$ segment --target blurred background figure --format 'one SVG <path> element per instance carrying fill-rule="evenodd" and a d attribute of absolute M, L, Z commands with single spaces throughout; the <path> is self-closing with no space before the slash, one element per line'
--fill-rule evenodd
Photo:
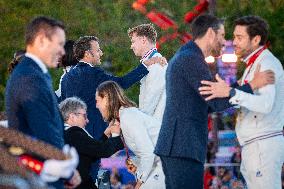
<path fill-rule="evenodd" d="M 74 56 L 73 49 L 74 41 L 72 40 L 67 40 L 64 46 L 65 51 L 65 55 L 63 55 L 60 61 L 58 66 L 63 68 L 63 74 L 61 76 L 58 89 L 55 92 L 58 98 L 62 97 L 61 96 L 61 83 L 62 79 L 67 72 L 71 69 L 71 67 L 77 64 L 77 61 L 75 57 Z"/>
<path fill-rule="evenodd" d="M 13 59 L 10 63 L 8 67 L 8 71 L 10 74 L 13 70 L 19 63 L 25 54 L 27 52 L 24 50 L 19 50 L 15 52 L 13 58 Z"/>

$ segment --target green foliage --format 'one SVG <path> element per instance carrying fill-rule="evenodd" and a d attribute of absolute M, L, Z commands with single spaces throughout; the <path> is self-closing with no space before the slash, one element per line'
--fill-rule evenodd
<path fill-rule="evenodd" d="M 127 28 L 143 23 L 149 23 L 149 21 L 145 16 L 138 12 L 133 10 L 131 6 L 134 0 L 71 0 L 64 1 L 58 0 L 15 0 L 11 1 L 5 0 L 0 0 L 0 37 L 1 41 L 0 46 L 0 111 L 4 109 L 4 91 L 8 76 L 7 71 L 7 66 L 11 59 L 15 51 L 24 48 L 24 32 L 26 24 L 34 17 L 40 15 L 47 15 L 64 21 L 67 27 L 67 38 L 76 40 L 79 36 L 86 35 L 94 35 L 98 36 L 101 42 L 101 46 L 104 53 L 103 60 L 111 60 L 113 66 L 110 69 L 111 72 L 120 76 L 129 71 L 139 63 L 138 59 L 130 49 L 130 41 L 127 35 Z M 218 16 L 226 18 L 226 25 L 228 38 L 232 38 L 232 21 L 239 16 L 243 15 L 252 14 L 260 15 L 269 21 L 271 32 L 270 38 L 272 45 L 272 50 L 279 59 L 284 62 L 284 48 L 283 44 L 284 40 L 284 34 L 283 30 L 284 24 L 284 11 L 283 0 L 274 1 L 260 0 L 253 0 L 249 1 L 243 0 L 217 0 L 216 11 Z M 188 25 L 183 22 L 184 14 L 192 8 L 196 3 L 196 1 L 181 0 L 177 1 L 169 0 L 153 0 L 147 6 L 148 10 L 154 9 L 165 13 L 171 18 L 176 21 L 181 28 L 181 31 L 188 30 Z M 160 51 L 169 60 L 181 45 L 178 40 L 173 40 L 162 46 Z M 57 89 L 62 69 L 51 70 L 54 88 Z M 137 102 L 138 90 L 138 84 L 127 91 L 129 97 Z M 162 31 L 158 29 L 159 37 L 172 32 L 170 31 Z"/>

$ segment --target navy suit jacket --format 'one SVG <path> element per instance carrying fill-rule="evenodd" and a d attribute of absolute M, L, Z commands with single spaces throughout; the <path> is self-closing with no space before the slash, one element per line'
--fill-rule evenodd
<path fill-rule="evenodd" d="M 63 121 L 58 108 L 57 99 L 53 90 L 50 76 L 48 73 L 44 74 L 41 69 L 32 59 L 25 57 L 12 73 L 7 83 L 5 96 L 6 102 L 5 103 L 9 126 L 21 131 L 26 134 L 46 142 L 60 149 L 64 146 L 63 125 Z M 59 188 L 64 186 L 63 185 L 62 181 L 58 181 L 59 185 L 53 185 Z"/>
<path fill-rule="evenodd" d="M 93 67 L 83 62 L 79 62 L 76 66 L 71 69 L 63 78 L 61 87 L 62 101 L 66 98 L 76 96 L 82 99 L 88 106 L 87 110 L 89 122 L 86 127 L 86 129 L 95 139 L 99 139 L 102 135 L 107 126 L 102 117 L 99 111 L 96 107 L 96 101 L 95 99 L 96 89 L 102 82 L 110 80 L 117 82 L 124 89 L 128 88 L 135 83 L 143 78 L 148 72 L 147 68 L 141 64 L 135 69 L 122 77 L 116 77 L 112 75 L 107 74 L 104 70 L 97 66 Z"/>
<path fill-rule="evenodd" d="M 170 157 L 191 158 L 203 163 L 205 162 L 208 133 L 207 125 L 208 123 L 208 112 L 222 111 L 230 107 L 229 98 L 221 98 L 205 101 L 203 96 L 200 95 L 198 89 L 201 85 L 201 80 L 214 80 L 200 48 L 192 41 L 190 41 L 178 50 L 174 57 L 170 60 L 167 71 L 166 78 L 166 105 L 161 128 L 156 147 L 154 152 L 158 155 Z M 239 88 L 242 90 L 252 93 L 251 88 L 247 85 Z"/>

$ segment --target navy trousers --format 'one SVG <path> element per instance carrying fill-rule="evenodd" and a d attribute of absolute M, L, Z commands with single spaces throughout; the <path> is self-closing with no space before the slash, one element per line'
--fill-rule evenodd
<path fill-rule="evenodd" d="M 166 189 L 203 189 L 203 180 L 204 168 L 204 164 L 200 162 L 190 158 L 179 158 L 160 156 L 162 163 L 163 170 L 165 175 Z"/>

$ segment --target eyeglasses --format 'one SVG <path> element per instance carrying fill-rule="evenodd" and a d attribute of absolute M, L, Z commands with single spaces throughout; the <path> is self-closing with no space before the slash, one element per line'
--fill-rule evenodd
<path fill-rule="evenodd" d="M 82 115 L 86 121 L 87 119 L 87 113 L 81 113 L 77 112 L 79 113 L 73 113 L 76 115 Z"/>

